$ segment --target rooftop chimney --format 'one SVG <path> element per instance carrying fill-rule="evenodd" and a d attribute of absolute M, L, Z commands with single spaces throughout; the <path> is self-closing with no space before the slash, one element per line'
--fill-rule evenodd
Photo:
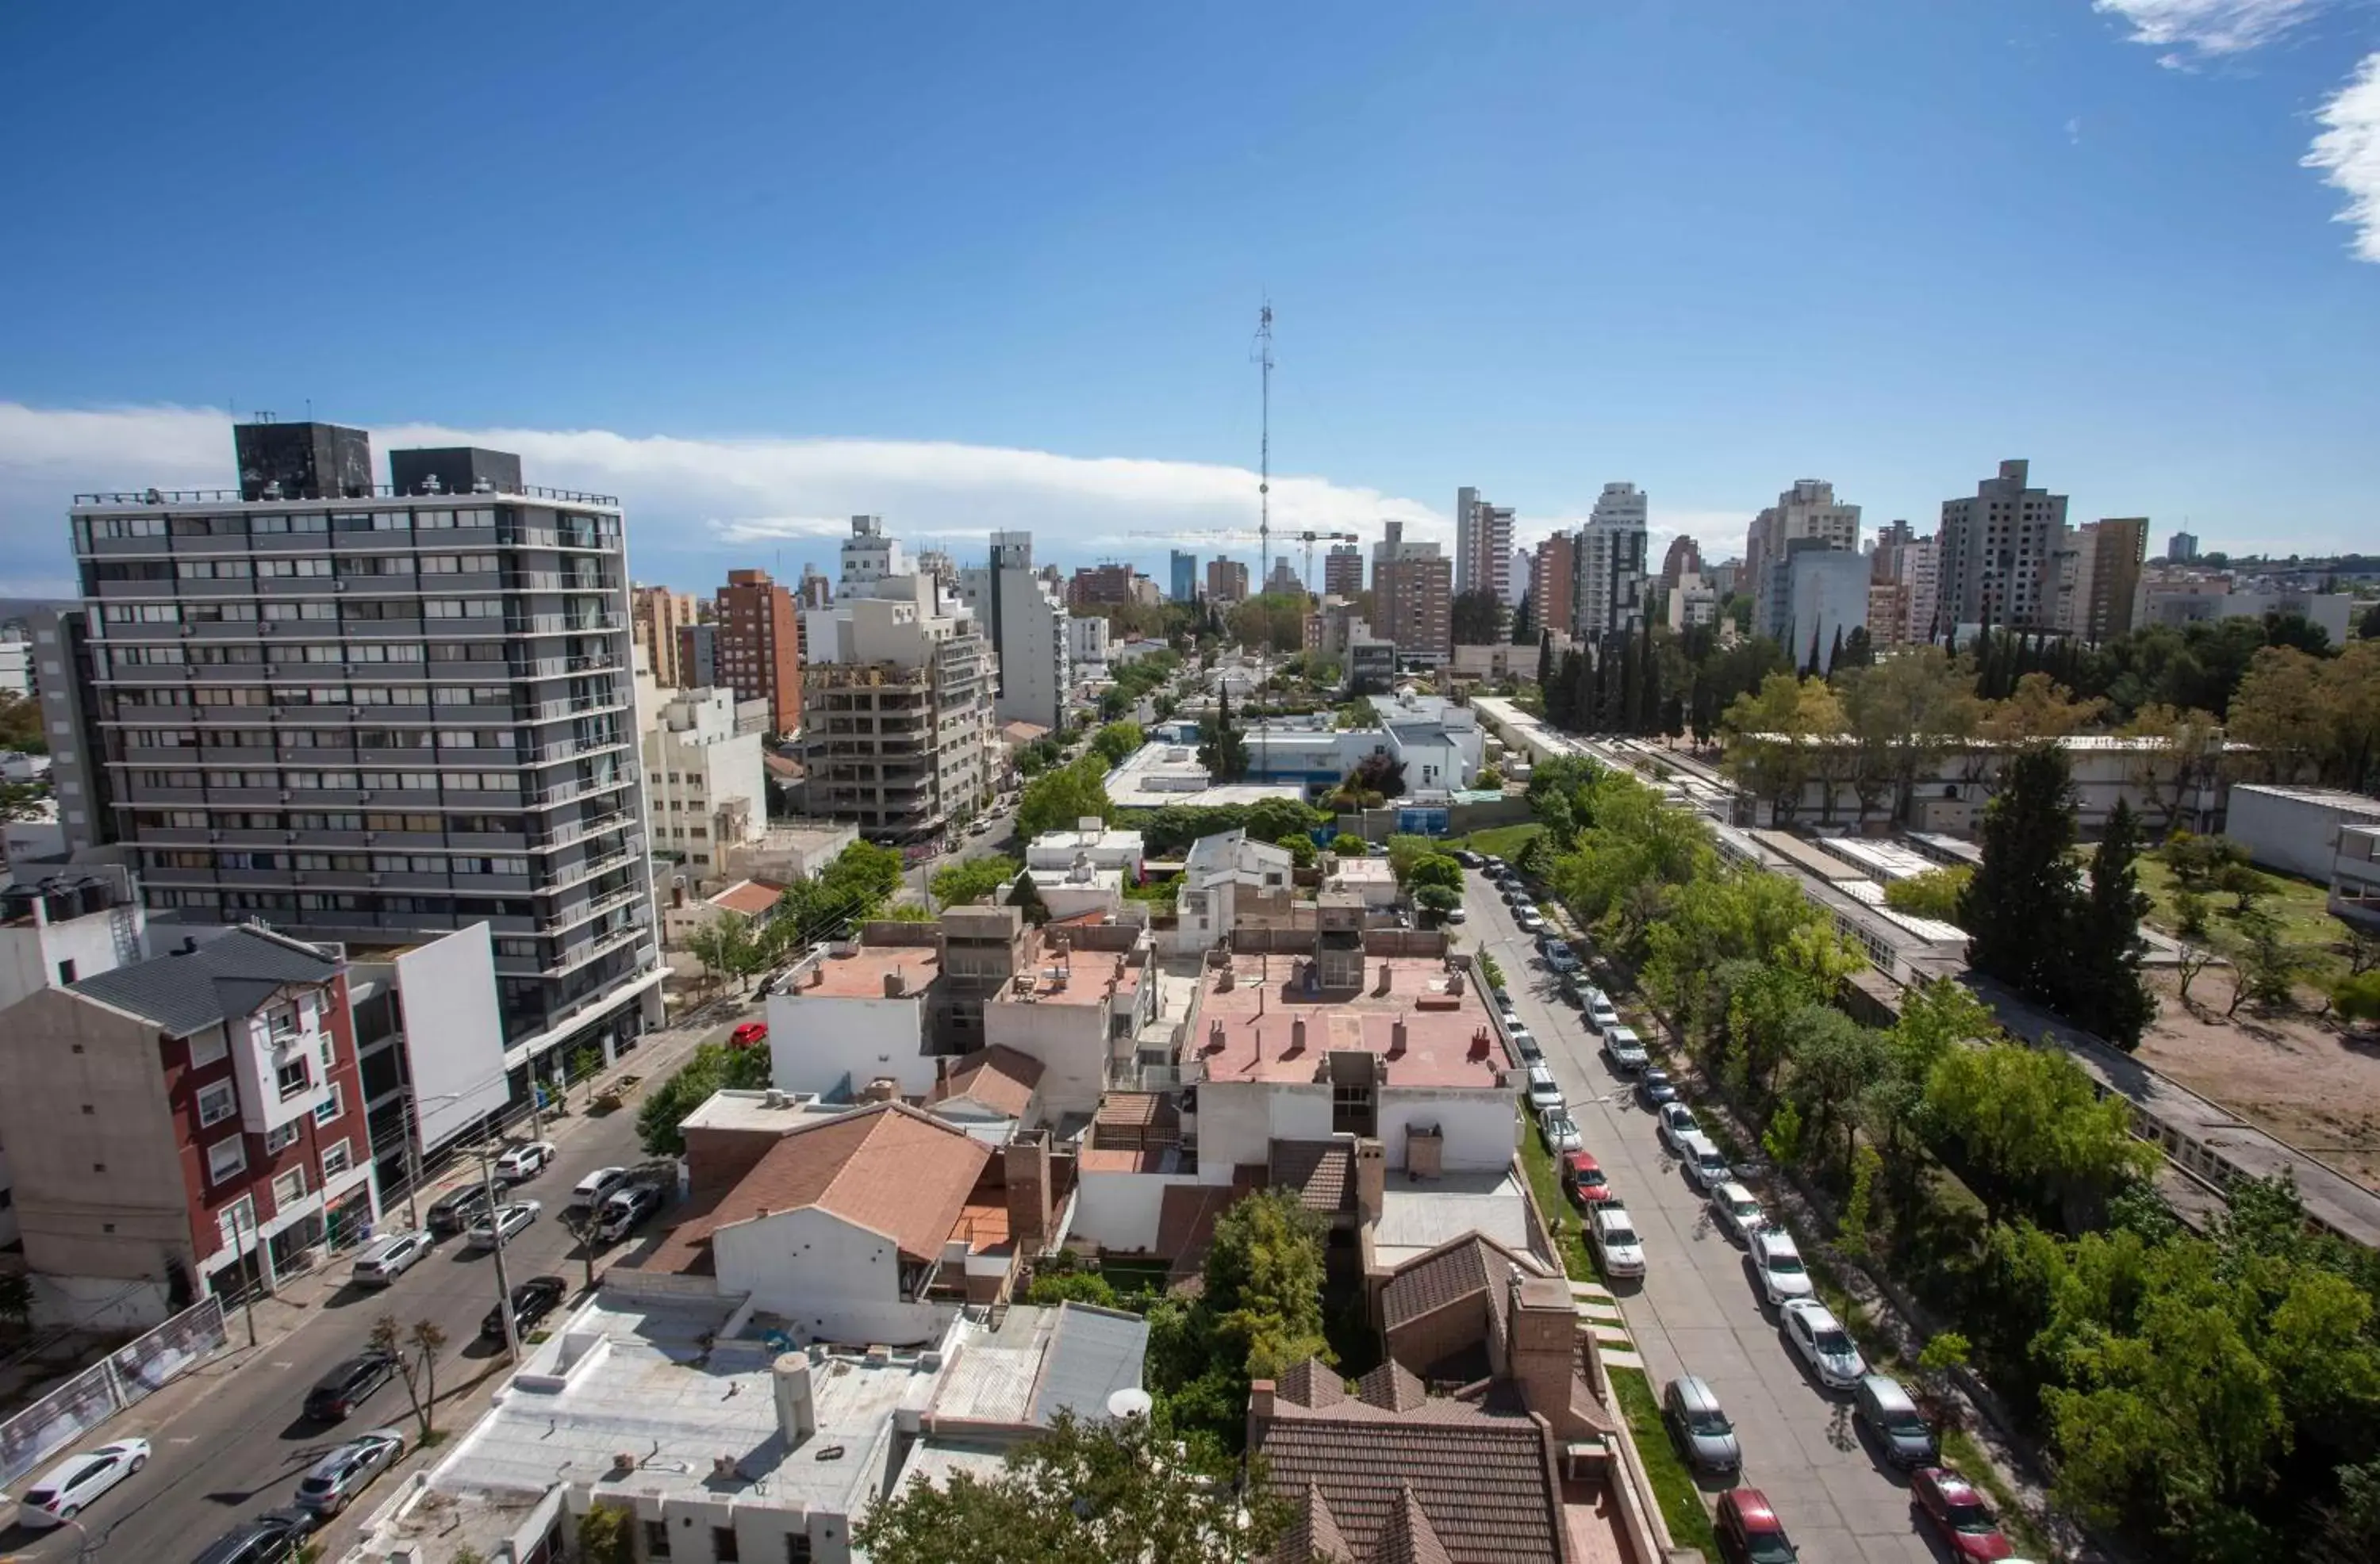
<path fill-rule="evenodd" d="M 1276 1397 L 1276 1381 L 1268 1378 L 1252 1380 L 1250 1388 L 1247 1415 L 1246 1447 L 1251 1452 L 1258 1449 L 1263 1432 L 1272 1421 Z"/>
<path fill-rule="evenodd" d="M 1304 1051 L 1306 1039 L 1306 1020 L 1302 1016 L 1293 1019 L 1292 1029 L 1291 1053 L 1295 1054 Z"/>
<path fill-rule="evenodd" d="M 905 976 L 898 968 L 884 975 L 882 988 L 884 997 L 893 999 L 905 998 Z"/>
<path fill-rule="evenodd" d="M 1390 1052 L 1391 1058 L 1402 1056 L 1407 1051 L 1409 1035 L 1408 1023 L 1401 1014 L 1392 1022 Z"/>
<path fill-rule="evenodd" d="M 772 1386 L 780 1431 L 788 1446 L 797 1446 L 817 1431 L 816 1412 L 809 1359 L 804 1352 L 791 1352 L 777 1355 L 771 1365 Z"/>
<path fill-rule="evenodd" d="M 1377 1221 L 1384 1210 L 1385 1182 L 1385 1158 L 1383 1145 L 1375 1137 L 1363 1137 L 1356 1140 L 1354 1152 L 1355 1174 L 1355 1202 L 1359 1225 Z"/>
<path fill-rule="evenodd" d="M 1045 1132 L 1036 1131 L 1013 1138 L 1003 1149 L 1003 1170 L 1010 1228 L 1020 1257 L 1042 1254 L 1051 1238 L 1052 1206 L 1049 1137 Z"/>
<path fill-rule="evenodd" d="M 1520 1388 L 1527 1410 L 1548 1421 L 1557 1439 L 1569 1440 L 1589 1431 L 1589 1426 L 1574 1409 L 1572 1392 L 1578 1323 L 1566 1281 L 1527 1275 L 1516 1266 L 1510 1270 L 1510 1337 L 1511 1377 Z M 1589 1373 L 1600 1376 L 1600 1362 L 1589 1332 Z M 1601 1386 L 1589 1386 L 1590 1392 L 1599 1393 Z"/>

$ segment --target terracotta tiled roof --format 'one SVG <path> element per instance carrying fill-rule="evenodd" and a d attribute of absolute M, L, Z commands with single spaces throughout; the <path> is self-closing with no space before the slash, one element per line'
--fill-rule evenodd
<path fill-rule="evenodd" d="M 1416 1375 L 1392 1359 L 1384 1361 L 1358 1380 L 1358 1397 L 1365 1404 L 1393 1412 L 1407 1412 L 1421 1409 L 1428 1400 L 1427 1389 Z"/>
<path fill-rule="evenodd" d="M 1337 1372 L 1317 1359 L 1311 1358 L 1295 1365 L 1283 1376 L 1277 1385 L 1277 1395 L 1304 1407 L 1319 1409 L 1349 1400 L 1343 1381 Z"/>
<path fill-rule="evenodd" d="M 1273 1417 L 1259 1430 L 1256 1452 L 1264 1459 L 1267 1486 L 1293 1503 L 1327 1510 L 1347 1546 L 1337 1556 L 1350 1564 L 1441 1560 L 1464 1564 L 1566 1564 L 1571 1556 L 1563 1525 L 1560 1478 L 1550 1433 L 1536 1419 L 1490 1411 L 1471 1401 L 1432 1398 L 1427 1414 L 1396 1412 L 1358 1400 L 1311 1409 L 1277 1396 Z M 1284 1546 L 1309 1547 L 1307 1552 L 1276 1550 L 1275 1564 L 1304 1564 L 1310 1558 L 1309 1532 L 1294 1535 Z"/>
<path fill-rule="evenodd" d="M 1354 1558 L 1318 1486 L 1309 1484 L 1297 1503 L 1292 1521 L 1272 1556 L 1282 1564 L 1306 1564 L 1310 1561 L 1329 1560 L 1336 1564 L 1347 1564 Z"/>
<path fill-rule="evenodd" d="M 815 1206 L 893 1240 L 905 1258 L 924 1259 L 940 1256 L 991 1152 L 962 1132 L 897 1102 L 859 1109 L 785 1135 L 739 1181 L 707 1207 L 698 1207 L 671 1231 L 643 1268 L 710 1273 L 711 1239 L 717 1230 L 778 1212 Z"/>
<path fill-rule="evenodd" d="M 1176 1276 L 1198 1270 L 1211 1241 L 1215 1221 L 1241 1192 L 1230 1187 L 1200 1185 L 1171 1185 L 1161 1194 L 1157 1247 L 1157 1254 L 1172 1261 L 1172 1269 Z"/>
<path fill-rule="evenodd" d="M 1150 1092 L 1109 1091 L 1101 1097 L 1094 1121 L 1103 1130 L 1160 1129 L 1178 1132 L 1179 1113 L 1175 1102 L 1169 1094 Z"/>
<path fill-rule="evenodd" d="M 761 880 L 753 879 L 743 881 L 709 899 L 711 905 L 749 916 L 758 916 L 768 912 L 778 904 L 784 891 L 783 886 Z"/>
<path fill-rule="evenodd" d="M 1353 1210 L 1354 1193 L 1352 1142 L 1337 1140 L 1322 1141 L 1274 1140 L 1270 1146 L 1269 1188 L 1293 1190 L 1305 1208 L 1328 1214 Z"/>
<path fill-rule="evenodd" d="M 937 1102 L 961 1097 L 968 1098 L 1009 1118 L 1023 1119 L 1044 1071 L 1043 1062 L 1004 1045 L 997 1045 L 968 1054 L 952 1065 L 946 1076 L 935 1087 L 930 1099 Z"/>
<path fill-rule="evenodd" d="M 1510 1268 L 1521 1262 L 1506 1249 L 1480 1234 L 1464 1234 L 1405 1262 L 1391 1274 L 1380 1295 L 1384 1327 L 1391 1330 L 1475 1293 L 1487 1291 L 1495 1302 L 1495 1312 L 1500 1319 L 1504 1309 Z"/>

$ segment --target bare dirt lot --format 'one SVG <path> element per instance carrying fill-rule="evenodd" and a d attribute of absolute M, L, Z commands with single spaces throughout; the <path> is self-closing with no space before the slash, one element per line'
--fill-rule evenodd
<path fill-rule="evenodd" d="M 2221 1012 L 2232 988 L 2228 970 L 2213 967 L 2192 984 L 2191 1009 L 2176 1000 L 2173 974 L 2154 970 L 2148 976 L 2161 1001 L 2159 1018 L 2136 1056 L 2185 1086 L 2338 1169 L 2368 1188 L 2380 1192 L 2380 1038 L 2351 1038 L 2332 1024 L 2315 1021 L 2306 1012 L 2267 1017 L 2246 1006 L 2228 1021 Z"/>

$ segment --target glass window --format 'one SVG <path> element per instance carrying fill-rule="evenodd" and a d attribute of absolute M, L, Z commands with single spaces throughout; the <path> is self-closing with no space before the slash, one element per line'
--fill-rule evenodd
<path fill-rule="evenodd" d="M 343 1111 L 342 1088 L 338 1083 L 333 1082 L 330 1086 L 328 1095 L 324 1101 L 316 1107 L 313 1113 L 314 1121 L 318 1124 L 327 1124 L 336 1120 Z"/>
<path fill-rule="evenodd" d="M 237 1097 L 234 1083 L 224 1080 L 200 1088 L 197 1096 L 199 1123 L 201 1128 L 209 1127 L 232 1116 L 237 1110 Z"/>
<path fill-rule="evenodd" d="M 350 1141 L 343 1138 L 325 1147 L 322 1155 L 322 1170 L 325 1182 L 346 1173 L 351 1166 Z"/>
<path fill-rule="evenodd" d="M 273 1192 L 276 1208 L 288 1206 L 303 1200 L 306 1194 L 305 1169 L 301 1165 L 276 1176 L 273 1183 Z"/>
<path fill-rule="evenodd" d="M 222 1183 L 238 1175 L 245 1169 L 245 1145 L 243 1136 L 235 1135 L 209 1146 L 207 1153 L 210 1182 Z"/>

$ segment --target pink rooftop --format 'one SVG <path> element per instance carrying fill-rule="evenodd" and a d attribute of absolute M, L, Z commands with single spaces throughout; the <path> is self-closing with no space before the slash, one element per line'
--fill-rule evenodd
<path fill-rule="evenodd" d="M 1313 1083 L 1330 1051 L 1361 1049 L 1383 1057 L 1390 1086 L 1499 1088 L 1509 1062 L 1479 991 L 1466 980 L 1459 995 L 1452 992 L 1453 976 L 1435 958 L 1407 957 L 1366 960 L 1362 992 L 1322 1000 L 1290 986 L 1293 958 L 1275 952 L 1267 980 L 1264 956 L 1245 954 L 1232 956 L 1232 987 L 1221 988 L 1222 968 L 1207 973 L 1199 1022 L 1184 1046 L 1185 1064 L 1196 1059 L 1212 1082 Z M 1304 1047 L 1295 1046 L 1295 1021 L 1305 1022 Z M 1402 1050 L 1396 1048 L 1395 1024 L 1406 1024 Z M 1390 969 L 1388 992 L 1379 992 L 1382 965 Z M 1216 1022 L 1222 1023 L 1218 1049 Z"/>
<path fill-rule="evenodd" d="M 903 976 L 905 996 L 914 998 L 940 974 L 938 952 L 932 945 L 861 947 L 846 954 L 828 954 L 816 968 L 822 975 L 814 987 L 807 972 L 786 991 L 796 998 L 886 999 L 885 977 L 895 973 Z"/>

